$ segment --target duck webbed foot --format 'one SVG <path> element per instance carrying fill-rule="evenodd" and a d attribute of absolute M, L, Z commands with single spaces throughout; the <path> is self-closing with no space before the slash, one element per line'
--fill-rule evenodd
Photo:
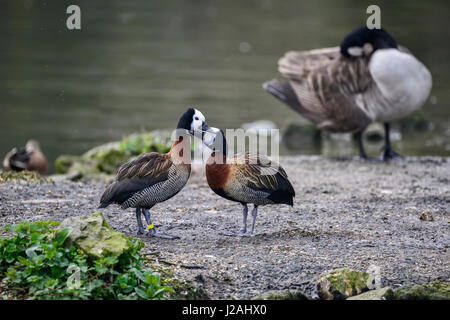
<path fill-rule="evenodd" d="M 165 239 L 179 239 L 179 237 L 163 233 L 157 232 L 156 231 L 154 225 L 152 224 L 150 214 L 148 209 L 142 209 L 136 208 L 136 215 L 138 226 L 138 234 L 146 234 L 153 237 Z M 142 221 L 141 214 L 143 214 L 146 220 L 147 224 L 147 228 L 144 228 Z"/>
<path fill-rule="evenodd" d="M 219 232 L 219 234 L 227 236 L 237 236 L 241 237 L 252 236 L 253 230 L 249 233 L 247 233 L 247 223 L 248 209 L 247 204 L 242 203 L 243 207 L 242 218 L 243 216 L 242 222 L 242 226 L 239 232 L 231 232 L 225 231 Z"/>

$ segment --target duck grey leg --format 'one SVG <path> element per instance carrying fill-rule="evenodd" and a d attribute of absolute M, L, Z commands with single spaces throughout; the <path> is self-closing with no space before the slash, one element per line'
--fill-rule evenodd
<path fill-rule="evenodd" d="M 145 228 L 143 226 L 141 214 L 141 212 L 140 208 L 136 208 L 136 216 L 138 227 L 138 234 L 145 234 L 146 232 Z"/>
<path fill-rule="evenodd" d="M 254 231 L 255 224 L 257 215 L 257 211 L 258 207 L 257 205 L 254 205 L 254 207 L 252 211 L 252 225 L 250 233 L 252 235 Z"/>
<path fill-rule="evenodd" d="M 242 221 L 242 226 L 240 231 L 243 235 L 244 234 L 247 232 L 247 224 L 248 208 L 247 204 L 243 204 Z"/>
<path fill-rule="evenodd" d="M 383 161 L 387 161 L 395 159 L 402 159 L 402 156 L 401 156 L 394 151 L 392 150 L 390 140 L 390 123 L 386 123 L 384 124 L 385 132 L 385 145 L 384 150 L 382 155 L 382 159 Z"/>
<path fill-rule="evenodd" d="M 241 229 L 238 233 L 234 232 L 225 232 L 227 231 L 220 232 L 220 234 L 230 236 L 246 236 L 247 234 L 247 224 L 248 208 L 247 204 L 245 204 L 243 203 L 242 221 L 242 225 Z"/>
<path fill-rule="evenodd" d="M 151 217 L 150 214 L 149 209 L 144 209 L 143 212 L 145 218 L 148 226 L 147 227 L 149 235 L 155 237 L 166 239 L 179 239 L 179 237 L 162 233 L 156 232 L 155 228 L 151 221 Z"/>

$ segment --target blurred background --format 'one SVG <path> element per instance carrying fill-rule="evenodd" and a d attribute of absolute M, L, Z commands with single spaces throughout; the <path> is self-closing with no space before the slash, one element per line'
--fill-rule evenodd
<path fill-rule="evenodd" d="M 239 128 L 244 123 L 259 120 L 270 120 L 278 127 L 284 127 L 301 117 L 263 90 L 261 84 L 265 81 L 278 77 L 277 60 L 288 50 L 304 50 L 338 45 L 347 33 L 365 24 L 367 18 L 366 9 L 373 1 L 350 0 L 342 1 L 256 0 L 236 1 L 202 0 L 191 1 L 159 0 L 108 1 L 16 0 L 0 0 L 0 37 L 2 44 L 0 55 L 0 151 L 4 154 L 15 146 L 22 146 L 30 137 L 38 140 L 51 165 L 57 156 L 64 153 L 79 154 L 94 146 L 110 141 L 121 139 L 124 135 L 143 130 L 174 128 L 180 114 L 189 106 L 198 107 L 211 125 L 227 128 Z M 394 142 L 397 151 L 405 155 L 450 155 L 450 42 L 450 1 L 405 0 L 376 2 L 381 8 L 381 24 L 396 38 L 397 42 L 406 46 L 429 68 L 433 76 L 432 92 L 418 117 L 426 123 Z M 81 6 L 81 30 L 70 31 L 66 27 L 66 9 L 71 3 Z M 305 144 L 299 147 L 283 148 L 283 154 L 315 154 L 323 152 L 319 144 Z"/>

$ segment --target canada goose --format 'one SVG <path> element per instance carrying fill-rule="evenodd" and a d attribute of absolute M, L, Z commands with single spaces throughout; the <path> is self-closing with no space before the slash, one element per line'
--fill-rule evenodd
<path fill-rule="evenodd" d="M 364 27 L 354 31 L 345 37 L 340 47 L 327 48 L 308 51 L 289 51 L 278 62 L 280 73 L 290 80 L 286 82 L 270 81 L 263 84 L 264 89 L 314 123 L 321 129 L 337 132 L 355 132 L 358 141 L 361 157 L 367 158 L 360 135 L 371 122 L 383 122 L 385 129 L 385 144 L 382 159 L 386 161 L 400 156 L 391 149 L 389 134 L 390 122 L 406 116 L 421 107 L 429 95 L 432 84 L 432 78 L 428 69 L 405 48 L 399 46 L 389 33 L 382 29 L 369 29 Z"/>
<path fill-rule="evenodd" d="M 287 204 L 293 207 L 293 200 L 295 192 L 283 168 L 276 163 L 261 155 L 252 155 L 248 153 L 230 158 L 227 157 L 227 145 L 225 136 L 222 130 L 215 128 L 210 128 L 210 131 L 203 136 L 203 143 L 213 151 L 207 161 L 205 170 L 208 184 L 215 193 L 224 198 L 233 201 L 241 203 L 243 207 L 243 218 L 242 227 L 239 233 L 223 233 L 227 235 L 236 235 L 240 236 L 253 235 L 257 213 L 258 206 L 272 204 Z M 248 203 L 253 203 L 251 232 L 247 235 L 247 225 Z"/>
<path fill-rule="evenodd" d="M 3 163 L 3 167 L 5 171 L 13 170 L 14 171 L 23 171 L 21 170 L 35 171 L 42 175 L 46 174 L 47 168 L 47 162 L 45 157 L 40 149 L 39 144 L 36 140 L 28 140 L 25 147 L 13 148 L 5 157 Z"/>
<path fill-rule="evenodd" d="M 121 209 L 136 208 L 136 216 L 138 227 L 138 233 L 142 234 L 147 233 L 142 224 L 141 213 L 146 218 L 148 234 L 155 237 L 174 239 L 178 237 L 156 232 L 151 220 L 149 210 L 156 204 L 164 201 L 176 195 L 187 183 L 191 170 L 191 153 L 190 134 L 193 135 L 195 130 L 208 130 L 209 128 L 205 122 L 205 118 L 199 110 L 189 108 L 181 117 L 178 123 L 174 142 L 169 152 L 165 154 L 154 152 L 143 154 L 136 159 L 122 165 L 118 170 L 116 180 L 106 188 L 101 198 L 99 208 L 105 208 L 113 203 L 121 205 Z"/>

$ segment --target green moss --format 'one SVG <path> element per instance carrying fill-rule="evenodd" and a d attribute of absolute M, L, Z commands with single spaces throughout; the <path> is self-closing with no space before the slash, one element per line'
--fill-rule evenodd
<path fill-rule="evenodd" d="M 265 292 L 254 299 L 256 300 L 311 300 L 311 297 L 305 293 L 299 290 L 272 290 Z"/>
<path fill-rule="evenodd" d="M 369 290 L 368 285 L 368 281 L 370 277 L 369 273 L 352 270 L 345 268 L 334 270 L 325 273 L 319 276 L 318 285 L 318 294 L 323 299 L 330 300 L 334 299 L 339 300 L 345 299 L 351 296 L 357 295 Z"/>
<path fill-rule="evenodd" d="M 56 173 L 61 174 L 69 173 L 68 172 L 71 167 L 75 162 L 80 161 L 80 157 L 71 155 L 60 155 L 55 161 L 55 169 Z"/>
<path fill-rule="evenodd" d="M 353 291 L 357 291 L 357 294 L 361 293 L 362 289 L 367 287 L 367 281 L 370 275 L 367 273 L 347 269 L 343 269 L 341 273 L 333 274 L 328 278 L 332 286 L 337 290 L 343 293 L 350 293 L 347 295 L 352 295 Z"/>
<path fill-rule="evenodd" d="M 29 181 L 46 182 L 50 182 L 53 180 L 44 177 L 39 174 L 38 172 L 24 170 L 19 172 L 15 171 L 8 171 L 0 173 L 0 182 L 14 181 L 16 180 Z"/>
<path fill-rule="evenodd" d="M 391 300 L 450 300 L 450 282 L 441 282 L 437 281 L 422 285 L 409 285 L 401 287 L 391 292 L 386 295 L 386 299 Z"/>

